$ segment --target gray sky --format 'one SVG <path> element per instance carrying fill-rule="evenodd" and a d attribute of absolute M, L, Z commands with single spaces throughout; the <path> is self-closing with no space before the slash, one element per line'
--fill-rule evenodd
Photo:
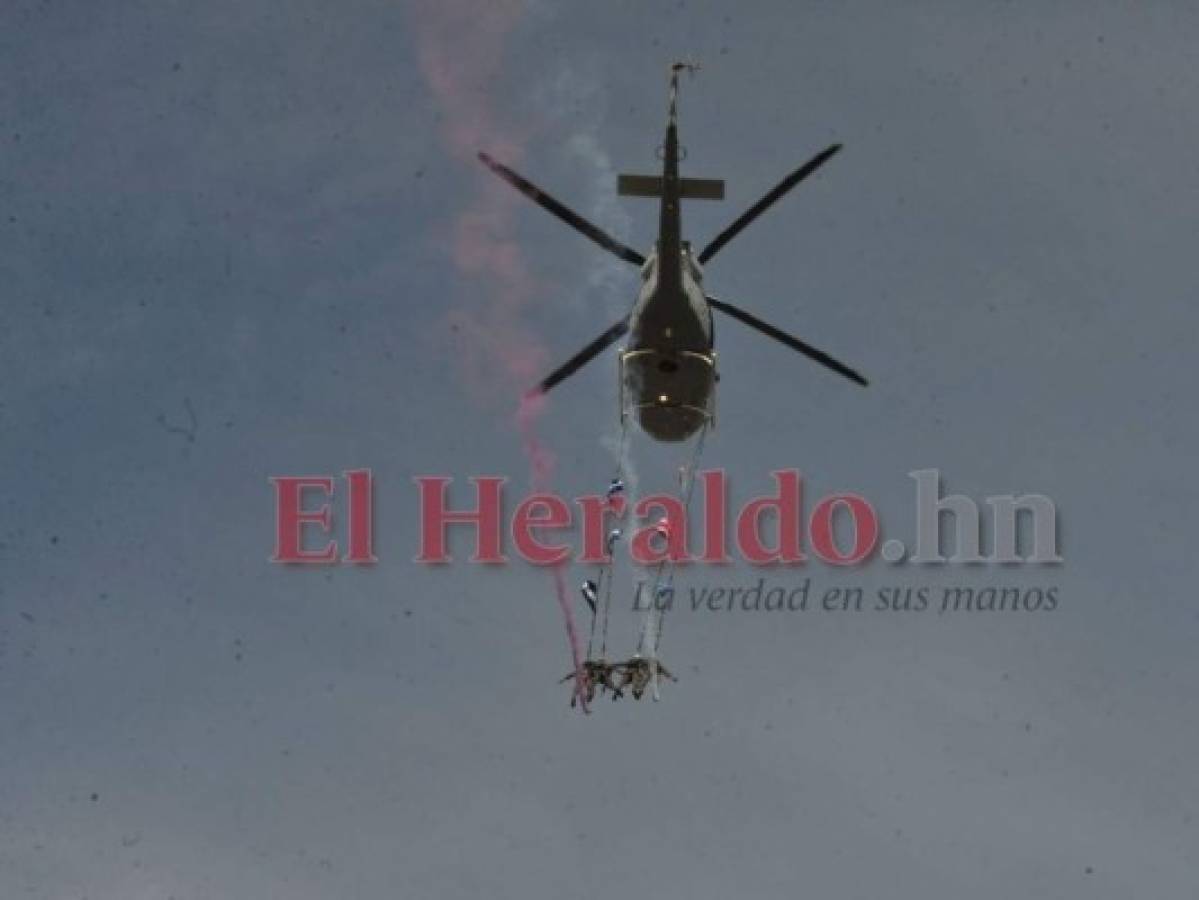
<path fill-rule="evenodd" d="M 393 2 L 11 3 L 0 26 L 0 510 L 0 896 L 60 898 L 594 897 L 632 892 L 660 897 L 1189 898 L 1198 882 L 1195 556 L 1184 526 L 1196 504 L 1195 307 L 1199 15 L 1182 4 L 794 4 L 406 4 Z M 651 171 L 665 112 L 665 65 L 682 54 L 705 64 L 681 96 L 686 173 L 727 179 L 727 202 L 686 207 L 685 231 L 702 243 L 794 166 L 835 139 L 847 149 L 713 260 L 706 285 L 847 360 L 873 379 L 863 392 L 725 320 L 718 322 L 721 418 L 703 463 L 727 469 L 737 499 L 767 490 L 770 469 L 802 469 L 811 498 L 850 488 L 872 499 L 887 535 L 911 536 L 912 469 L 941 468 L 949 489 L 974 496 L 1042 491 L 1060 508 L 1063 566 L 942 570 L 903 567 L 689 570 L 679 586 L 813 583 L 818 586 L 1057 585 L 1061 604 L 1041 615 L 672 613 L 662 656 L 681 676 L 658 704 L 604 703 L 586 719 L 566 707 L 567 648 L 547 573 L 525 567 L 418 567 L 414 474 L 508 474 L 518 495 L 529 473 L 510 413 L 524 367 L 561 360 L 610 324 L 634 298 L 636 275 L 513 194 L 468 158 L 479 143 L 637 247 L 653 240 L 654 206 L 613 197 L 615 171 Z M 291 570 L 272 565 L 272 474 L 334 473 L 362 466 L 376 472 L 377 567 Z M 616 379 L 608 356 L 559 389 L 537 428 L 558 459 L 554 485 L 567 496 L 603 489 L 610 474 Z M 635 452 L 650 487 L 678 458 L 641 440 Z M 635 621 L 623 607 L 614 640 L 629 650 Z M 506 256 L 464 256 L 463 234 Z"/>

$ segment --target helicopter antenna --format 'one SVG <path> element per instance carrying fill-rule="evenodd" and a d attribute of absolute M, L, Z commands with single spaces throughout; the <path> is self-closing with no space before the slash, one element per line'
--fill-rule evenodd
<path fill-rule="evenodd" d="M 693 76 L 701 67 L 697 62 L 677 61 L 670 66 L 670 91 L 668 115 L 668 125 L 677 123 L 677 104 L 679 75 L 684 71 Z"/>

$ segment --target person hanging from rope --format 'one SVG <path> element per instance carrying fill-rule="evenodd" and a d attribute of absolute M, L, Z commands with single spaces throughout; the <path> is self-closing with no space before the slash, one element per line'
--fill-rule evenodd
<path fill-rule="evenodd" d="M 609 506 L 615 506 L 618 498 L 623 498 L 623 495 L 625 486 L 623 481 L 618 477 L 612 479 L 606 493 L 606 500 Z"/>
<path fill-rule="evenodd" d="M 584 661 L 581 666 L 582 685 L 572 690 L 571 703 L 572 708 L 576 705 L 580 694 L 584 696 L 588 704 L 594 700 L 598 689 L 601 694 L 611 690 L 614 701 L 623 697 L 623 684 L 617 685 L 616 676 L 620 666 L 600 658 Z M 563 683 L 580 677 L 580 672 L 572 671 L 562 678 L 559 683 Z"/>
<path fill-rule="evenodd" d="M 597 609 L 598 587 L 595 581 L 588 579 L 582 583 L 580 590 L 581 594 L 588 605 L 594 618 Z"/>
<path fill-rule="evenodd" d="M 653 547 L 655 552 L 666 552 L 670 548 L 673 526 L 668 517 L 664 516 L 653 526 L 651 540 L 657 545 Z"/>
<path fill-rule="evenodd" d="M 611 531 L 608 536 L 606 542 L 606 551 L 609 559 L 612 557 L 616 543 L 621 539 L 622 535 L 621 529 L 617 528 Z"/>
<path fill-rule="evenodd" d="M 629 687 L 634 699 L 640 699 L 648 687 L 657 679 L 665 678 L 674 681 L 678 681 L 676 677 L 666 669 L 657 658 L 643 657 L 636 655 L 617 667 L 621 670 L 620 690 Z"/>

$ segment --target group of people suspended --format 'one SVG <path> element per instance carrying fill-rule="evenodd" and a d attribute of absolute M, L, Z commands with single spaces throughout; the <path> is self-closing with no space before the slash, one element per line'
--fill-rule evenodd
<path fill-rule="evenodd" d="M 583 661 L 579 670 L 571 671 L 560 682 L 573 681 L 577 683 L 572 691 L 571 706 L 575 706 L 581 695 L 590 704 L 598 693 L 603 694 L 611 693 L 613 701 L 622 698 L 627 687 L 635 700 L 639 700 L 651 685 L 663 679 L 678 680 L 658 659 L 635 655 L 625 662 L 610 662 L 601 657 Z"/>
<path fill-rule="evenodd" d="M 621 699 L 627 693 L 638 701 L 648 692 L 657 701 L 659 683 L 678 680 L 662 663 L 658 656 L 664 611 L 670 605 L 656 602 L 650 605 L 640 629 L 638 643 L 633 655 L 622 661 L 610 661 L 607 656 L 608 624 L 614 575 L 613 568 L 617 547 L 623 535 L 621 528 L 615 528 L 607 536 L 605 557 L 594 578 L 585 580 L 580 587 L 580 593 L 592 616 L 586 656 L 575 669 L 562 678 L 560 683 L 573 682 L 570 702 L 572 707 L 579 703 L 590 704 L 596 696 L 611 695 L 613 700 Z M 705 425 L 696 443 L 690 463 L 679 470 L 684 512 L 689 508 L 695 473 L 707 429 Z M 667 555 L 655 568 L 652 595 L 657 601 L 673 592 L 672 584 L 674 564 Z M 614 506 L 624 496 L 625 486 L 622 478 L 626 445 L 623 438 L 617 475 L 611 481 L 606 493 L 607 502 Z M 653 527 L 662 541 L 668 541 L 674 523 L 662 517 Z"/>

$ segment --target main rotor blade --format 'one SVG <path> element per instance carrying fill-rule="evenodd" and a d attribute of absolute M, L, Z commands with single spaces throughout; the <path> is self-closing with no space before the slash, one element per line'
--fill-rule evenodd
<path fill-rule="evenodd" d="M 479 152 L 478 157 L 489 169 L 539 205 L 616 256 L 632 264 L 640 266 L 645 263 L 645 257 L 637 251 L 618 241 L 599 228 L 565 206 L 511 169 L 496 161 L 486 153 Z"/>
<path fill-rule="evenodd" d="M 862 386 L 867 386 L 868 382 L 862 375 L 820 350 L 734 306 L 709 295 L 707 299 L 712 307 L 771 337 Z"/>
<path fill-rule="evenodd" d="M 537 387 L 531 390 L 528 394 L 545 393 L 578 370 L 612 344 L 628 331 L 628 320 L 621 320 L 585 347 L 573 357 L 541 381 Z"/>
<path fill-rule="evenodd" d="M 834 144 L 817 155 L 790 174 L 760 200 L 743 214 L 708 244 L 698 256 L 698 261 L 703 265 L 750 223 L 800 182 L 814 172 L 841 149 L 842 144 Z"/>

